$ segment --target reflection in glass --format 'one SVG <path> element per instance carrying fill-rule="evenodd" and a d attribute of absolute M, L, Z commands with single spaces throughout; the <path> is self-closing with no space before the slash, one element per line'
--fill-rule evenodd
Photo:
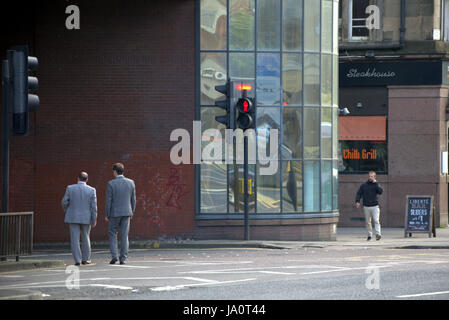
<path fill-rule="evenodd" d="M 212 147 L 211 143 L 221 143 L 221 156 L 216 155 L 216 158 L 208 156 L 201 160 L 217 160 L 218 157 L 221 161 L 225 159 L 225 147 L 224 142 L 225 132 L 225 128 L 224 124 L 219 123 L 215 120 L 215 116 L 224 115 L 226 114 L 226 111 L 220 108 L 212 107 L 201 107 L 201 134 L 202 132 L 201 141 L 201 145 L 202 157 L 204 149 Z M 221 140 L 216 139 L 212 136 L 208 135 L 208 129 L 219 129 L 221 136 Z M 207 156 L 209 154 L 206 152 Z"/>
<path fill-rule="evenodd" d="M 332 109 L 330 108 L 322 108 L 321 111 L 321 154 L 322 158 L 332 158 Z"/>
<path fill-rule="evenodd" d="M 280 170 L 277 170 L 275 174 L 271 175 L 260 175 L 260 167 L 267 167 L 270 165 L 265 165 L 259 164 L 257 179 L 257 212 L 264 213 L 280 213 Z"/>
<path fill-rule="evenodd" d="M 227 165 L 209 164 L 203 162 L 201 165 L 201 210 L 202 213 L 226 213 L 227 209 L 226 166 Z"/>
<path fill-rule="evenodd" d="M 283 50 L 302 50 L 302 18 L 303 20 L 302 11 L 302 0 L 283 0 L 283 32 L 282 30 L 283 37 Z"/>
<path fill-rule="evenodd" d="M 333 183 L 332 166 L 332 161 L 322 161 L 321 166 L 321 196 L 322 194 L 321 201 L 321 211 L 332 211 L 333 202 L 332 183 Z"/>
<path fill-rule="evenodd" d="M 280 137 L 280 108 L 258 107 L 257 110 L 257 118 L 256 122 L 257 126 L 257 140 L 258 154 L 261 154 L 265 156 L 265 158 L 272 158 L 272 155 L 270 155 L 270 130 L 274 129 L 278 130 L 278 140 Z M 264 131 L 265 135 L 265 140 L 263 140 L 262 131 Z M 279 145 L 279 139 L 277 144 Z"/>
<path fill-rule="evenodd" d="M 272 53 L 259 53 L 257 57 L 257 81 L 256 86 L 257 94 L 257 105 L 280 105 L 280 55 Z"/>
<path fill-rule="evenodd" d="M 322 55 L 321 72 L 321 82 L 322 80 L 321 87 L 321 97 L 322 105 L 329 106 L 332 104 L 332 98 L 331 94 L 332 86 L 332 69 L 333 59 L 332 61 L 333 56 L 331 55 Z"/>
<path fill-rule="evenodd" d="M 244 169 L 243 165 L 237 164 L 232 164 L 228 166 L 229 190 L 229 213 L 244 213 Z M 254 213 L 255 211 L 255 165 L 250 164 L 248 167 L 248 204 L 249 212 Z"/>
<path fill-rule="evenodd" d="M 280 1 L 266 0 L 258 0 L 257 3 L 257 46 L 258 50 L 279 50 L 280 44 Z"/>
<path fill-rule="evenodd" d="M 331 0 L 323 0 L 322 3 L 322 23 L 321 27 L 322 39 L 322 44 L 321 42 L 323 52 L 332 52 L 332 44 L 333 46 L 332 37 L 333 34 L 332 29 L 332 9 L 333 1 Z"/>
<path fill-rule="evenodd" d="M 255 7 L 254 0 L 230 0 L 229 3 L 230 20 L 229 31 L 229 50 L 254 50 L 254 17 Z"/>
<path fill-rule="evenodd" d="M 338 210 L 338 167 L 338 160 L 334 160 L 333 163 L 332 173 L 333 181 L 333 195 L 332 193 L 333 201 L 333 210 Z"/>
<path fill-rule="evenodd" d="M 302 183 L 303 179 L 302 168 L 302 161 L 283 161 L 282 164 L 282 206 L 282 212 L 302 212 Z"/>
<path fill-rule="evenodd" d="M 305 54 L 304 57 L 304 101 L 304 105 L 320 105 L 320 55 L 316 54 Z"/>
<path fill-rule="evenodd" d="M 288 54 L 283 54 L 282 68 L 282 72 L 283 105 L 301 105 L 302 103 L 302 54 L 296 54 L 290 53 Z"/>
<path fill-rule="evenodd" d="M 320 154 L 319 152 L 320 142 L 320 121 L 319 123 L 320 115 L 320 108 L 304 108 L 304 158 L 319 158 Z"/>
<path fill-rule="evenodd" d="M 332 108 L 332 118 L 333 122 L 332 127 L 333 132 L 332 133 L 332 158 L 336 159 L 337 158 L 339 157 L 338 137 L 338 108 Z"/>
<path fill-rule="evenodd" d="M 281 151 L 281 155 L 283 160 L 296 159 L 300 159 L 302 156 L 302 110 L 299 108 L 283 108 L 282 146 Z"/>
<path fill-rule="evenodd" d="M 314 0 L 305 0 L 304 11 L 304 34 L 306 35 L 304 38 L 304 50 L 307 51 L 319 52 L 320 50 L 320 1 Z"/>
<path fill-rule="evenodd" d="M 334 106 L 338 106 L 338 99 L 339 95 L 338 94 L 338 82 L 339 84 L 338 74 L 339 70 L 338 57 L 339 56 L 335 55 L 333 57 L 333 68 L 332 95 L 333 104 Z"/>
<path fill-rule="evenodd" d="M 226 21 L 227 19 L 226 0 L 201 0 L 200 30 L 201 34 L 201 49 L 205 50 L 216 49 L 214 50 L 226 49 Z"/>
<path fill-rule="evenodd" d="M 255 57 L 254 53 L 229 53 L 229 71 L 230 77 L 255 78 Z"/>
<path fill-rule="evenodd" d="M 319 161 L 304 161 L 304 212 L 316 212 L 320 210 L 320 165 Z"/>
<path fill-rule="evenodd" d="M 226 53 L 201 53 L 201 67 L 200 71 L 201 91 L 201 105 L 214 105 L 215 101 L 222 99 L 225 97 L 214 89 L 216 85 L 221 85 L 226 83 L 227 76 L 226 71 Z"/>

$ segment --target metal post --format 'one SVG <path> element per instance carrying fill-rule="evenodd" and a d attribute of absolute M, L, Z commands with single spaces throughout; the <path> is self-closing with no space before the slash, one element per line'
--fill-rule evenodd
<path fill-rule="evenodd" d="M 8 97 L 9 73 L 8 60 L 3 60 L 2 65 L 2 100 L 3 112 L 2 117 L 3 121 L 2 126 L 3 126 L 2 143 L 2 212 L 8 212 L 9 206 L 8 200 L 9 196 L 9 118 Z"/>
<path fill-rule="evenodd" d="M 3 110 L 2 115 L 2 126 L 3 130 L 2 135 L 2 212 L 7 213 L 9 208 L 8 202 L 9 194 L 9 116 L 8 99 L 9 73 L 8 60 L 2 60 L 2 106 Z M 2 243 L 6 246 L 7 238 L 7 226 L 6 221 L 2 225 L 1 235 L 2 239 Z M 5 261 L 7 257 L 2 257 L 0 260 Z"/>
<path fill-rule="evenodd" d="M 245 240 L 249 240 L 250 239 L 249 230 L 249 219 L 248 188 L 248 137 L 244 135 L 244 215 L 245 235 Z"/>

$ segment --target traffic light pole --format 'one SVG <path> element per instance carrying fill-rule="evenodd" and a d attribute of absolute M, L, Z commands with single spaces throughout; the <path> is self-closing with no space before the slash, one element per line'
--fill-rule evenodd
<path fill-rule="evenodd" d="M 3 119 L 2 124 L 3 131 L 2 134 L 2 212 L 8 212 L 9 206 L 8 202 L 9 194 L 9 118 L 8 97 L 9 75 L 9 71 L 8 60 L 3 60 L 2 65 L 2 106 L 3 110 L 2 119 Z"/>
<path fill-rule="evenodd" d="M 245 228 L 244 236 L 245 240 L 250 240 L 249 227 L 249 213 L 248 180 L 248 137 L 244 135 L 244 230 Z"/>

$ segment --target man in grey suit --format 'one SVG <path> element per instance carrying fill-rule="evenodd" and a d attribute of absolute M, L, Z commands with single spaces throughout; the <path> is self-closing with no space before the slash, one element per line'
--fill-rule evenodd
<path fill-rule="evenodd" d="M 87 185 L 88 175 L 86 172 L 80 172 L 78 178 L 78 182 L 79 183 L 67 186 L 65 194 L 61 202 L 65 215 L 64 223 L 69 223 L 72 253 L 75 261 L 75 265 L 79 266 L 80 262 L 84 265 L 91 263 L 90 258 L 91 254 L 90 237 L 91 226 L 96 227 L 97 211 L 96 189 Z M 82 241 L 82 248 L 80 248 L 80 234 Z"/>
<path fill-rule="evenodd" d="M 136 200 L 135 185 L 133 180 L 124 177 L 124 165 L 120 163 L 116 163 L 113 167 L 113 175 L 116 178 L 108 182 L 106 197 L 106 219 L 109 223 L 108 229 L 109 235 L 110 249 L 112 257 L 110 264 L 115 264 L 119 259 L 121 264 L 125 264 L 125 261 L 128 255 L 128 247 L 129 249 L 128 237 L 130 222 L 134 212 L 136 204 Z M 117 233 L 120 228 L 121 239 L 120 256 L 118 254 Z"/>

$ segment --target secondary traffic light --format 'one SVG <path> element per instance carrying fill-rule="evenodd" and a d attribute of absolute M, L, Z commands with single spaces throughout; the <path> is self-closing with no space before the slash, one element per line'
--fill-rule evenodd
<path fill-rule="evenodd" d="M 29 70 L 36 71 L 38 66 L 38 61 L 36 57 L 30 56 L 28 54 L 28 46 L 13 46 L 8 51 L 8 59 L 10 79 L 9 92 L 8 97 L 10 100 L 10 104 L 13 117 L 12 122 L 12 132 L 16 135 L 28 135 L 29 125 L 29 112 L 36 111 L 39 105 L 39 99 L 37 95 L 29 93 L 29 90 L 37 89 L 38 85 L 38 79 L 35 77 L 27 75 Z"/>
<path fill-rule="evenodd" d="M 215 102 L 215 106 L 219 107 L 226 110 L 226 114 L 221 116 L 216 116 L 215 119 L 216 121 L 225 125 L 227 129 L 235 129 L 235 113 L 234 104 L 231 97 L 231 81 L 228 80 L 225 85 L 219 85 L 215 86 L 215 90 L 225 95 L 225 100 L 220 100 Z"/>

